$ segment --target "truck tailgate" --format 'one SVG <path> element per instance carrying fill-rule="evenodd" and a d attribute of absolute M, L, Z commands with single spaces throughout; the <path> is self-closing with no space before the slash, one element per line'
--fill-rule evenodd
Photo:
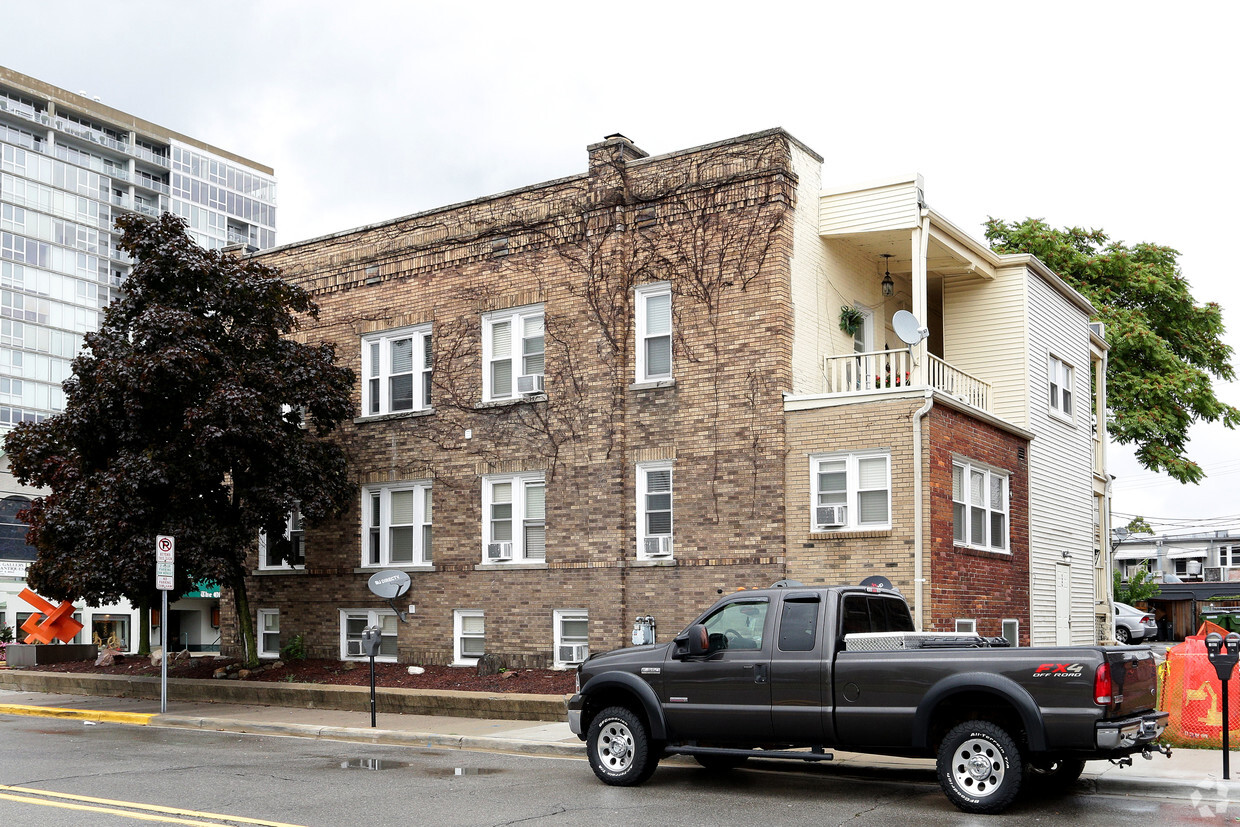
<path fill-rule="evenodd" d="M 1107 648 L 1106 659 L 1110 666 L 1115 698 L 1107 717 L 1113 718 L 1141 711 L 1155 708 L 1157 696 L 1157 669 L 1153 654 L 1148 650 L 1139 650 L 1123 648 Z"/>

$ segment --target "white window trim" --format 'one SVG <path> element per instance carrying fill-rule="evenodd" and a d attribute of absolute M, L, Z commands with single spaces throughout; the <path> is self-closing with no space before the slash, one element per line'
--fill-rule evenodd
<path fill-rule="evenodd" d="M 1078 405 L 1075 385 L 1076 371 L 1073 365 L 1051 353 L 1048 357 L 1048 408 L 1051 415 L 1064 422 L 1073 423 Z M 1068 391 L 1070 410 L 1064 411 L 1064 390 Z M 1055 398 L 1051 394 L 1052 388 L 1056 389 Z"/>
<path fill-rule="evenodd" d="M 267 615 L 273 615 L 279 618 L 280 614 L 279 609 L 259 609 L 257 612 L 256 621 L 257 653 L 260 658 L 278 658 L 280 654 L 279 646 L 275 651 L 266 650 L 264 647 L 264 631 L 263 618 Z M 282 633 L 277 627 L 277 635 Z"/>
<path fill-rule="evenodd" d="M 482 564 L 500 567 L 520 562 L 544 563 L 546 558 L 527 558 L 524 544 L 525 534 L 524 530 L 526 495 L 526 487 L 531 483 L 541 483 L 544 487 L 544 532 L 546 524 L 545 515 L 546 492 L 544 471 L 484 476 L 482 484 Z M 512 561 L 493 561 L 488 559 L 487 548 L 492 541 L 491 510 L 493 503 L 493 489 L 496 484 L 512 484 Z"/>
<path fill-rule="evenodd" d="M 953 500 L 953 542 L 955 546 L 975 549 L 997 554 L 1011 554 L 1011 506 L 1010 473 L 961 459 L 957 459 L 952 462 L 953 474 L 956 467 L 963 469 L 962 494 L 964 501 Z M 973 472 L 985 473 L 984 491 L 988 500 L 990 495 L 990 482 L 992 477 L 1000 477 L 1003 481 L 1003 491 L 1004 507 L 1001 512 L 1004 516 L 1005 537 L 1002 548 L 988 543 L 991 524 L 990 515 L 996 511 L 988 503 L 985 507 L 986 518 L 984 522 L 987 536 L 983 542 L 977 542 L 970 535 L 972 525 L 969 511 L 974 507 L 969 500 L 970 493 L 970 477 Z M 965 507 L 964 518 L 965 540 L 955 539 L 955 506 L 958 502 Z"/>
<path fill-rule="evenodd" d="M 894 509 L 890 451 L 883 449 L 851 452 L 810 455 L 810 509 L 809 520 L 811 533 L 826 533 L 856 531 L 873 531 L 890 530 L 892 526 L 892 514 Z M 829 526 L 817 524 L 817 509 L 819 505 L 819 468 L 823 463 L 844 460 L 846 464 L 846 493 L 845 504 L 847 522 L 842 526 Z M 876 457 L 885 459 L 886 470 L 887 520 L 883 522 L 859 523 L 860 512 L 859 499 L 859 461 Z"/>
<path fill-rule="evenodd" d="M 1001 626 L 1002 636 L 1009 640 L 1012 647 L 1018 647 L 1020 640 L 1020 623 L 1019 619 L 1011 618 L 1005 618 L 1001 620 Z M 1012 637 L 1008 637 L 1007 633 L 1010 624 L 1012 631 Z"/>
<path fill-rule="evenodd" d="M 976 634 L 976 621 L 973 619 L 955 619 L 955 633 Z"/>
<path fill-rule="evenodd" d="M 425 365 L 426 339 L 431 336 L 431 324 L 382 331 L 362 337 L 361 344 L 362 379 L 361 383 L 362 417 L 409 413 L 428 410 L 430 406 L 425 391 L 425 376 L 431 372 L 431 368 Z M 390 396 L 390 341 L 413 338 L 412 350 L 413 370 L 413 390 L 412 407 L 407 410 L 392 411 Z M 379 376 L 371 376 L 372 365 L 371 348 L 377 342 L 379 351 Z M 375 394 L 371 386 L 374 379 L 378 380 L 378 400 L 374 399 Z"/>
<path fill-rule="evenodd" d="M 674 354 L 669 344 L 670 370 L 664 374 L 649 374 L 646 367 L 645 344 L 647 337 L 646 329 L 647 323 L 646 304 L 649 298 L 666 294 L 670 299 L 672 294 L 670 282 L 659 282 L 635 288 L 635 311 L 636 341 L 635 382 L 644 383 L 673 379 L 675 370 Z M 674 317 L 673 317 L 668 337 L 674 343 Z"/>
<path fill-rule="evenodd" d="M 258 568 L 262 571 L 282 571 L 305 570 L 305 538 L 304 527 L 300 532 L 302 540 L 302 562 L 298 564 L 292 564 L 287 560 L 275 565 L 267 563 L 267 538 L 265 532 L 260 531 L 258 546 Z M 284 537 L 288 541 L 293 535 L 294 513 L 289 513 L 286 518 Z"/>
<path fill-rule="evenodd" d="M 534 317 L 543 317 L 544 325 L 544 373 L 533 375 L 545 375 L 545 314 L 544 305 L 539 304 L 491 312 L 482 316 L 483 387 L 483 403 L 523 398 L 516 389 L 517 377 L 521 375 L 522 361 L 523 326 L 526 319 Z M 510 373 L 512 385 L 510 393 L 502 396 L 497 396 L 492 389 L 492 356 L 493 344 L 491 332 L 493 324 L 509 321 L 511 338 L 510 353 L 511 366 Z"/>
<path fill-rule="evenodd" d="M 563 622 L 567 620 L 585 620 L 588 625 L 589 618 L 588 609 L 555 609 L 553 613 L 553 667 L 559 669 L 574 667 L 580 661 L 568 661 L 560 659 L 560 647 L 565 644 L 563 633 Z M 588 632 L 585 640 L 571 639 L 569 644 L 584 643 L 588 646 Z"/>
<path fill-rule="evenodd" d="M 637 540 L 636 555 L 638 559 L 647 559 L 664 560 L 673 559 L 675 554 L 675 504 L 676 476 L 672 460 L 639 463 L 636 467 L 636 506 Z M 649 472 L 667 470 L 671 472 L 671 533 L 667 535 L 648 535 L 647 530 L 647 522 L 646 501 Z M 671 544 L 671 554 L 667 557 L 653 557 L 646 553 L 645 541 L 648 537 L 667 536 Z"/>
<path fill-rule="evenodd" d="M 433 568 L 433 529 L 432 529 L 432 550 L 425 549 L 423 539 L 425 526 L 432 525 L 433 511 L 433 499 L 430 516 L 426 514 L 427 492 L 433 492 L 431 480 L 422 480 L 364 486 L 362 490 L 361 505 L 361 567 L 376 569 L 390 567 L 405 569 Z M 395 562 L 391 560 L 390 541 L 391 493 L 406 490 L 414 491 L 413 538 L 413 561 Z M 377 562 L 370 561 L 373 497 L 377 492 L 380 500 L 380 519 L 378 524 L 379 546 L 379 558 Z"/>
<path fill-rule="evenodd" d="M 462 618 L 467 617 L 479 617 L 483 618 L 484 628 L 482 638 L 485 644 L 486 637 L 485 622 L 485 612 L 481 609 L 456 609 L 453 613 L 453 641 L 454 647 L 453 666 L 473 666 L 477 664 L 479 657 L 466 657 L 462 655 L 461 642 L 463 634 L 462 627 Z"/>
<path fill-rule="evenodd" d="M 344 661 L 366 661 L 370 659 L 367 655 L 357 656 L 349 656 L 347 652 L 347 617 L 354 615 L 367 615 L 367 627 L 379 625 L 379 617 L 396 617 L 396 613 L 391 610 L 382 610 L 355 608 L 354 609 L 339 609 L 339 649 L 340 659 Z M 376 655 L 375 662 L 396 662 L 398 655 Z M 396 627 L 398 631 L 396 636 L 399 641 L 399 622 Z"/>

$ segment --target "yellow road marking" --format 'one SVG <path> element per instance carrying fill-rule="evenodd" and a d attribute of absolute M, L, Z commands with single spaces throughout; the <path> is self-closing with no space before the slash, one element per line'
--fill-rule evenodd
<path fill-rule="evenodd" d="M 210 825 L 218 827 L 214 822 L 225 821 L 267 827 L 302 827 L 291 824 L 237 816 L 171 808 L 134 802 L 91 797 L 16 786 L 0 785 L 0 790 L 12 793 L 22 793 L 42 798 L 28 798 L 0 793 L 0 799 L 80 810 L 107 813 L 139 819 L 191 825 Z M 148 811 L 166 815 L 155 815 L 69 803 L 69 801 L 103 805 Z M 213 818 L 213 822 L 193 821 L 176 817 Z M 67 799 L 67 801 L 49 801 L 45 798 Z"/>
<path fill-rule="evenodd" d="M 132 713 L 97 710 L 87 710 L 12 704 L 0 704 L 0 714 L 7 714 L 68 719 L 89 720 L 113 723 L 147 725 L 151 718 L 155 717 L 155 713 Z"/>

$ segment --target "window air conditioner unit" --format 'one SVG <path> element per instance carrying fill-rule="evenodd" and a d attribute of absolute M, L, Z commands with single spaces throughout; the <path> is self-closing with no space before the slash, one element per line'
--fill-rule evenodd
<path fill-rule="evenodd" d="M 1224 568 L 1220 566 L 1216 567 L 1204 567 L 1204 580 L 1208 582 L 1220 582 L 1224 580 Z"/>
<path fill-rule="evenodd" d="M 346 651 L 347 656 L 352 657 L 356 656 L 359 657 L 363 655 L 362 642 L 359 640 L 347 640 Z"/>
<path fill-rule="evenodd" d="M 587 659 L 589 655 L 589 649 L 588 644 L 567 644 L 558 646 L 558 660 L 564 663 L 580 663 Z"/>
<path fill-rule="evenodd" d="M 649 557 L 669 557 L 672 552 L 672 538 L 669 536 L 645 537 L 644 544 L 645 553 Z"/>
<path fill-rule="evenodd" d="M 487 559 L 491 561 L 507 561 L 512 559 L 512 542 L 499 542 L 497 543 L 489 543 L 487 546 Z"/>
<path fill-rule="evenodd" d="M 846 506 L 838 505 L 836 506 L 821 506 L 816 509 L 816 520 L 818 525 L 824 527 L 838 527 L 846 525 Z"/>
<path fill-rule="evenodd" d="M 517 377 L 517 389 L 518 393 L 525 395 L 539 394 L 544 392 L 544 376 L 541 374 L 533 374 L 529 375 L 521 375 Z"/>

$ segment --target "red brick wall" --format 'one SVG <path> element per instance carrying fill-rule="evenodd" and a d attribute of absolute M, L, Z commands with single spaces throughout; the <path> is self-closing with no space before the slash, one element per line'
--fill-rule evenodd
<path fill-rule="evenodd" d="M 930 536 L 930 610 L 931 628 L 942 631 L 954 631 L 956 618 L 977 620 L 977 633 L 987 636 L 1000 636 L 1002 619 L 1019 619 L 1021 645 L 1029 645 L 1029 574 L 1028 441 L 940 403 L 927 416 L 929 458 Z M 953 537 L 952 464 L 954 457 L 1009 474 L 1009 554 L 956 546 Z"/>

